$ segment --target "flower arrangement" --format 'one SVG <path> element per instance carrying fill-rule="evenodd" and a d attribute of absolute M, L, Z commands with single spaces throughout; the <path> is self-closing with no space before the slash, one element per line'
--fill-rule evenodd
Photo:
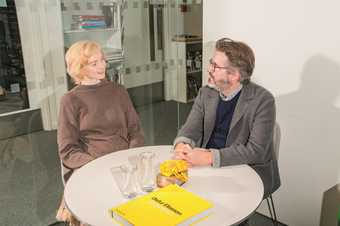
<path fill-rule="evenodd" d="M 185 183 L 188 179 L 188 165 L 186 161 L 182 160 L 167 160 L 160 164 L 160 172 L 157 176 L 157 183 L 158 187 L 163 187 L 170 184 L 175 184 L 181 185 Z"/>

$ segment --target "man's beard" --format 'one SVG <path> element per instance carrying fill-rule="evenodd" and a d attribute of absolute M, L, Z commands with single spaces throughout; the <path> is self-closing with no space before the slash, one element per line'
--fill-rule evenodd
<path fill-rule="evenodd" d="M 221 92 L 221 88 L 220 87 L 216 85 L 216 83 L 212 77 L 211 75 L 208 80 L 207 86 L 210 88 L 214 89 L 219 92 Z M 223 81 L 224 84 L 228 84 L 228 81 L 226 80 Z"/>
<path fill-rule="evenodd" d="M 213 83 L 208 82 L 207 85 L 208 87 L 214 89 L 219 92 L 221 90 Z"/>

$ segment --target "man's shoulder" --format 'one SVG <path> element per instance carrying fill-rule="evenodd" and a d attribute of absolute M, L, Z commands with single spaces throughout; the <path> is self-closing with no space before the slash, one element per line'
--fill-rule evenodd
<path fill-rule="evenodd" d="M 250 90 L 254 97 L 263 98 L 275 99 L 272 93 L 269 90 L 262 86 L 256 83 L 252 82 L 251 82 L 245 86 Z"/>
<path fill-rule="evenodd" d="M 214 95 L 218 94 L 218 91 L 217 90 L 212 88 L 207 85 L 203 86 L 202 87 L 200 90 L 201 94 L 204 95 Z"/>

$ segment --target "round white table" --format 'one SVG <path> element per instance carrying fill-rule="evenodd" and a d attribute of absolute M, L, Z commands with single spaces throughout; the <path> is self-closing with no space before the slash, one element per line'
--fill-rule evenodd
<path fill-rule="evenodd" d="M 156 153 L 156 161 L 161 162 L 172 157 L 172 146 L 148 146 L 115 152 L 97 159 L 78 169 L 70 178 L 65 187 L 64 195 L 67 206 L 70 210 L 80 221 L 93 226 L 111 226 L 116 225 L 109 215 L 108 211 L 109 209 L 127 201 L 121 194 L 119 189 L 116 184 L 110 170 L 113 167 L 129 162 L 129 159 L 134 159 L 139 153 L 147 151 Z M 206 219 L 196 225 L 211 225 L 215 226 L 224 225 L 234 225 L 241 222 L 254 212 L 261 203 L 264 191 L 262 180 L 254 170 L 247 165 L 238 165 L 218 168 L 204 167 L 191 168 L 189 171 L 189 180 L 182 187 L 199 195 L 213 202 L 213 213 Z"/>

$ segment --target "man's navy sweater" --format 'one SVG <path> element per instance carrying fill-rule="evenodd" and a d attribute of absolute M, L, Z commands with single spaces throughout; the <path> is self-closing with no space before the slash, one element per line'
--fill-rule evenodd
<path fill-rule="evenodd" d="M 241 92 L 239 92 L 235 97 L 228 101 L 223 101 L 220 96 L 218 106 L 216 112 L 216 117 L 214 129 L 209 140 L 206 148 L 210 149 L 208 148 L 220 149 L 225 147 L 226 141 L 229 131 L 231 122 L 235 108 Z"/>

